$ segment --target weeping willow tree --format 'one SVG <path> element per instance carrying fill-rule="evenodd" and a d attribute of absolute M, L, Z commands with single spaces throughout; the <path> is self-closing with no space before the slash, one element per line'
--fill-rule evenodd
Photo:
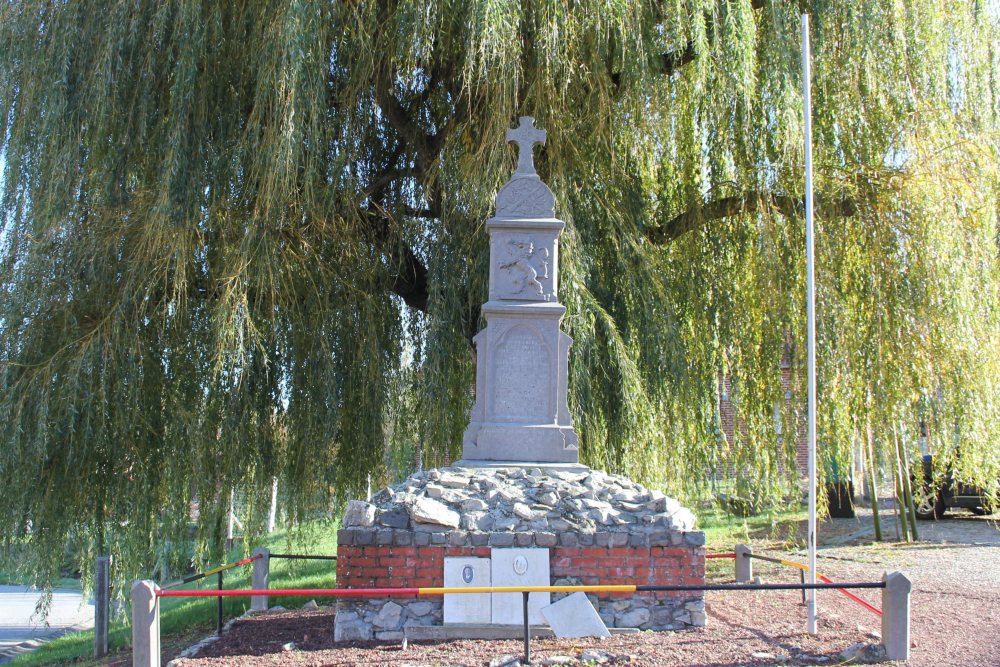
<path fill-rule="evenodd" d="M 694 495 L 710 470 L 730 465 L 743 485 L 766 500 L 785 494 L 794 475 L 792 438 L 780 439 L 773 423 L 776 403 L 792 425 L 803 400 L 782 401 L 781 361 L 801 375 L 804 355 L 804 255 L 799 11 L 813 15 L 821 466 L 848 465 L 858 442 L 870 443 L 874 466 L 895 461 L 897 435 L 913 448 L 921 421 L 963 479 L 986 484 L 1000 479 L 1000 261 L 998 257 L 1000 15 L 996 3 L 935 1 L 615 0 L 357 0 L 349 2 L 6 2 L 0 7 L 0 94 L 3 197 L 0 323 L 0 552 L 50 582 L 69 539 L 82 545 L 80 558 L 111 550 L 126 577 L 146 572 L 172 541 L 186 537 L 192 501 L 199 503 L 198 542 L 204 555 L 220 544 L 232 489 L 239 489 L 246 526 L 262 526 L 274 475 L 280 477 L 293 522 L 405 466 L 417 448 L 425 465 L 444 465 L 458 453 L 472 398 L 474 349 L 487 280 L 485 219 L 516 158 L 503 136 L 517 115 L 533 115 L 549 135 L 537 163 L 568 225 L 563 241 L 562 281 L 571 351 L 570 403 L 586 463 Z M 722 376 L 738 383 L 740 425 L 731 442 L 718 437 L 717 399 Z"/>

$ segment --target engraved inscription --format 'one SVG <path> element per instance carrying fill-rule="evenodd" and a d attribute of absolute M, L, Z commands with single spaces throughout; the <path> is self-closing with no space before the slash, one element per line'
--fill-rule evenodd
<path fill-rule="evenodd" d="M 498 268 L 507 272 L 510 279 L 511 293 L 503 298 L 541 299 L 548 300 L 549 296 L 545 294 L 544 286 L 538 279 L 548 279 L 549 253 L 547 248 L 536 249 L 533 243 L 528 240 L 512 239 L 505 244 L 507 260 L 500 263 Z"/>
<path fill-rule="evenodd" d="M 493 376 L 495 380 L 494 411 L 497 418 L 516 418 L 520 417 L 550 419 L 553 412 L 550 407 L 552 378 L 550 372 L 549 353 L 536 333 L 525 325 L 519 325 L 510 330 L 496 351 Z"/>

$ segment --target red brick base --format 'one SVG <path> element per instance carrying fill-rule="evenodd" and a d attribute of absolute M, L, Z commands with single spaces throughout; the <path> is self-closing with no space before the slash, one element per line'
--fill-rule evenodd
<path fill-rule="evenodd" d="M 589 547 L 555 547 L 550 549 L 550 575 L 552 581 L 573 578 L 581 585 L 622 584 L 653 585 L 682 584 L 696 585 L 704 583 L 704 547 Z M 381 546 L 342 546 L 338 548 L 337 586 L 348 588 L 395 588 L 443 586 L 444 557 L 490 557 L 491 547 L 411 546 Z M 678 597 L 690 597 L 690 593 L 663 594 Z"/>

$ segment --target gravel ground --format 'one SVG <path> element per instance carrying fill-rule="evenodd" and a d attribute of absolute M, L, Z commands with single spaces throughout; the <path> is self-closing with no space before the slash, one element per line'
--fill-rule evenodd
<path fill-rule="evenodd" d="M 926 525 L 921 544 L 846 544 L 821 550 L 818 571 L 840 581 L 878 580 L 885 569 L 903 569 L 913 578 L 911 666 L 999 667 L 1000 661 L 1000 534 L 996 521 L 955 514 L 955 518 Z M 820 623 L 817 636 L 805 632 L 806 616 L 799 592 L 776 591 L 744 592 L 707 592 L 708 628 L 697 630 L 620 635 L 602 640 L 532 640 L 533 665 L 558 656 L 587 657 L 615 664 L 656 667 L 680 666 L 733 667 L 740 665 L 829 665 L 849 663 L 842 652 L 857 643 L 878 644 L 880 618 L 834 590 L 819 592 Z M 179 661 L 185 667 L 300 665 L 304 667 L 333 665 L 488 666 L 504 656 L 521 656 L 521 641 L 460 641 L 412 644 L 404 651 L 399 643 L 333 644 L 333 608 L 242 618 L 224 638 L 202 649 L 197 657 Z M 757 560 L 754 572 L 768 582 L 797 581 L 795 571 Z M 710 579 L 721 581 L 731 576 L 731 561 L 711 561 Z M 849 536 L 857 532 L 851 524 L 829 525 L 827 534 Z M 857 594 L 880 607 L 879 591 L 861 590 Z M 854 522 L 863 529 L 865 516 L 859 518 Z M 785 558 L 798 561 L 800 556 L 785 554 Z"/>

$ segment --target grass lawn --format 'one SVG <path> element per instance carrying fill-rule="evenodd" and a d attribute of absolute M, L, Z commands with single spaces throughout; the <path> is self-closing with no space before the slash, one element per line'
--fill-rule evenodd
<path fill-rule="evenodd" d="M 805 531 L 807 512 L 806 508 L 770 512 L 748 517 L 734 517 L 718 509 L 699 510 L 697 528 L 706 532 L 706 551 L 710 553 L 724 551 L 731 552 L 735 544 L 746 544 L 751 543 L 775 547 L 804 547 L 806 538 Z"/>
<path fill-rule="evenodd" d="M 808 517 L 806 508 L 772 512 L 749 517 L 734 517 L 715 508 L 699 511 L 697 527 L 706 533 L 706 553 L 732 553 L 735 544 L 753 544 L 756 549 L 772 549 L 780 551 L 806 546 L 806 525 Z M 732 580 L 734 573 L 732 559 L 711 559 L 706 561 L 706 577 L 708 581 Z"/>
<path fill-rule="evenodd" d="M 13 667 L 68 664 L 79 666 L 116 665 L 130 661 L 131 627 L 125 618 L 111 624 L 109 632 L 109 655 L 99 661 L 92 658 L 94 640 L 93 631 L 68 634 L 53 640 L 9 663 Z M 183 648 L 214 632 L 216 626 L 217 600 L 213 598 L 163 598 L 161 602 L 161 642 L 165 651 L 170 647 Z M 335 562 L 275 559 L 270 562 L 270 588 L 329 588 L 335 585 Z M 332 555 L 336 554 L 336 526 L 332 522 L 313 527 L 312 534 L 303 540 L 291 538 L 283 532 L 274 532 L 263 544 L 275 553 L 290 553 Z M 224 586 L 228 589 L 249 588 L 252 566 L 248 565 L 224 572 Z M 224 618 L 229 619 L 240 615 L 249 608 L 250 598 L 223 598 Z M 308 601 L 305 597 L 284 598 L 271 596 L 269 606 L 297 607 Z M 182 589 L 213 589 L 218 585 L 215 575 L 177 588 Z M 235 551 L 229 557 L 230 562 L 244 558 L 246 554 Z"/>

